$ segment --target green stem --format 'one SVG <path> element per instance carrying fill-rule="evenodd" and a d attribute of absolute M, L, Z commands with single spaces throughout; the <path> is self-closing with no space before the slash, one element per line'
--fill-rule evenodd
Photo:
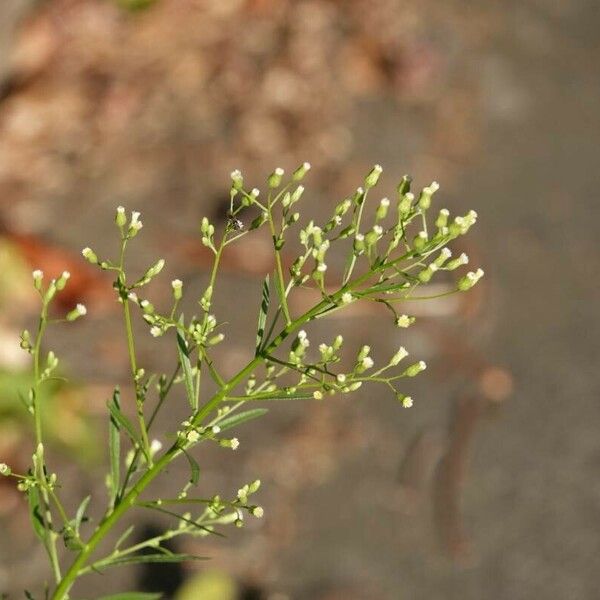
<path fill-rule="evenodd" d="M 40 382 L 41 375 L 40 362 L 41 346 L 48 320 L 48 302 L 42 297 L 42 310 L 40 316 L 36 338 L 33 350 L 34 374 L 34 382 L 33 405 L 35 425 L 36 448 L 43 444 L 43 437 L 42 418 L 40 402 Z M 44 457 L 44 464 L 39 465 L 39 473 L 35 473 L 38 479 L 43 503 L 42 510 L 44 525 L 44 545 L 48 554 L 54 576 L 57 583 L 61 580 L 61 571 L 56 546 L 57 535 L 53 529 L 53 523 L 50 505 L 50 500 L 46 486 L 45 463 Z"/>

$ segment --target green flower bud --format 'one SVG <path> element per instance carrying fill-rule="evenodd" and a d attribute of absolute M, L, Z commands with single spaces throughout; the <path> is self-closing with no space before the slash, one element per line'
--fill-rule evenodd
<path fill-rule="evenodd" d="M 208 344 L 209 346 L 213 346 L 218 344 L 223 341 L 225 337 L 223 333 L 219 333 L 208 340 Z"/>
<path fill-rule="evenodd" d="M 12 474 L 12 471 L 10 467 L 5 463 L 0 463 L 0 475 L 8 477 Z"/>
<path fill-rule="evenodd" d="M 425 361 L 420 361 L 410 366 L 405 370 L 404 375 L 409 377 L 413 377 L 417 375 L 427 368 Z"/>
<path fill-rule="evenodd" d="M 183 285 L 182 281 L 178 279 L 174 279 L 171 283 L 173 294 L 175 300 L 180 300 L 182 297 L 182 291 Z"/>
<path fill-rule="evenodd" d="M 32 272 L 32 276 L 34 284 L 34 286 L 36 290 L 41 291 L 44 274 L 42 270 L 37 269 Z"/>
<path fill-rule="evenodd" d="M 438 270 L 438 265 L 433 262 L 424 269 L 418 273 L 418 278 L 422 283 L 426 283 L 430 281 L 434 273 Z"/>
<path fill-rule="evenodd" d="M 129 239 L 135 237 L 139 231 L 143 226 L 143 223 L 139 219 L 140 213 L 136 211 L 132 211 L 131 215 L 131 220 L 129 225 L 128 234 Z"/>
<path fill-rule="evenodd" d="M 403 219 L 407 218 L 411 213 L 414 200 L 414 196 L 411 192 L 407 192 L 407 193 L 400 197 L 398 203 L 398 210 L 399 216 Z"/>
<path fill-rule="evenodd" d="M 410 192 L 410 187 L 412 179 L 409 175 L 404 175 L 401 180 L 397 187 L 397 193 L 400 198 L 409 192 Z"/>
<path fill-rule="evenodd" d="M 115 222 L 119 228 L 120 228 L 124 227 L 127 222 L 127 217 L 125 212 L 125 208 L 122 206 L 118 206 L 116 210 L 115 218 Z"/>
<path fill-rule="evenodd" d="M 426 232 L 421 231 L 414 237 L 413 242 L 413 249 L 419 252 L 424 249 L 428 240 Z"/>
<path fill-rule="evenodd" d="M 243 177 L 241 171 L 236 169 L 230 173 L 230 175 L 232 182 L 232 188 L 237 191 L 241 191 L 243 188 Z"/>
<path fill-rule="evenodd" d="M 393 356 L 390 360 L 390 365 L 393 366 L 397 366 L 404 358 L 408 356 L 408 352 L 402 345 L 399 349 Z"/>
<path fill-rule="evenodd" d="M 67 271 L 63 271 L 63 272 L 56 282 L 56 288 L 58 291 L 62 291 L 65 287 L 67 283 L 70 278 L 70 273 Z"/>
<path fill-rule="evenodd" d="M 439 268 L 443 266 L 446 262 L 452 255 L 452 251 L 448 248 L 443 248 L 438 256 L 434 261 L 435 265 Z"/>
<path fill-rule="evenodd" d="M 366 177 L 364 182 L 367 189 L 374 187 L 377 183 L 383 170 L 381 166 L 377 164 L 373 168 Z"/>
<path fill-rule="evenodd" d="M 76 307 L 67 314 L 66 320 L 71 322 L 76 320 L 81 317 L 87 314 L 87 309 L 84 304 L 78 303 Z"/>
<path fill-rule="evenodd" d="M 292 180 L 295 181 L 301 181 L 309 170 L 311 169 L 311 165 L 309 162 L 305 162 L 293 172 L 292 176 Z"/>
<path fill-rule="evenodd" d="M 459 257 L 447 263 L 446 268 L 447 270 L 451 271 L 456 269 L 463 265 L 468 264 L 469 260 L 468 256 L 463 252 Z"/>
<path fill-rule="evenodd" d="M 274 172 L 268 177 L 267 181 L 270 188 L 273 189 L 279 187 L 281 183 L 284 172 L 283 168 L 276 168 Z"/>
<path fill-rule="evenodd" d="M 89 263 L 94 264 L 98 264 L 98 258 L 94 251 L 91 248 L 87 247 L 82 250 L 82 255 Z"/>
<path fill-rule="evenodd" d="M 445 209 L 441 209 L 436 220 L 435 224 L 438 229 L 441 229 L 447 226 L 448 219 L 449 215 L 449 211 L 448 210 L 444 208 Z"/>
<path fill-rule="evenodd" d="M 390 202 L 388 198 L 383 198 L 380 203 L 376 211 L 375 217 L 377 221 L 382 220 L 386 217 L 388 210 Z"/>
<path fill-rule="evenodd" d="M 426 210 L 430 207 L 431 203 L 431 199 L 434 193 L 439 189 L 439 185 L 437 182 L 433 182 L 430 186 L 423 188 L 418 201 L 419 206 L 422 210 Z"/>
<path fill-rule="evenodd" d="M 357 233 L 354 239 L 353 248 L 355 255 L 359 255 L 363 253 L 365 249 L 365 237 L 363 234 Z"/>
<path fill-rule="evenodd" d="M 484 271 L 481 269 L 477 269 L 477 271 L 467 273 L 464 277 L 459 280 L 458 285 L 458 289 L 461 291 L 466 291 L 473 287 L 484 275 Z"/>

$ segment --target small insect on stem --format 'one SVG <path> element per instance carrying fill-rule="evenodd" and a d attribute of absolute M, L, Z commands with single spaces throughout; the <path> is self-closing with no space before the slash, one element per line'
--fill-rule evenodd
<path fill-rule="evenodd" d="M 242 230 L 244 227 L 243 222 L 234 215 L 232 211 L 228 211 L 227 213 L 228 225 L 232 230 L 238 231 Z"/>

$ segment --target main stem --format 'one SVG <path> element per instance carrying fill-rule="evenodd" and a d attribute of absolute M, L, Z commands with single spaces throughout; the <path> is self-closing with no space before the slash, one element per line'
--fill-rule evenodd
<path fill-rule="evenodd" d="M 41 346 L 47 323 L 48 305 L 45 299 L 41 299 L 43 303 L 33 352 L 34 370 L 34 391 L 33 395 L 36 442 L 36 450 L 43 442 L 43 435 L 40 400 L 39 396 L 40 390 L 40 360 Z M 44 544 L 46 548 L 56 582 L 61 580 L 61 571 L 56 546 L 57 535 L 54 531 L 49 496 L 46 488 L 45 473 L 45 465 L 39 465 L 39 485 L 43 503 L 44 535 Z"/>

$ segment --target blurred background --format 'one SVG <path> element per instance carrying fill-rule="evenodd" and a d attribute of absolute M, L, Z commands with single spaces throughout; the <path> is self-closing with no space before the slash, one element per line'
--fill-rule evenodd
<path fill-rule="evenodd" d="M 325 217 L 377 161 L 385 170 L 377 193 L 391 195 L 401 175 L 411 172 L 418 187 L 440 181 L 436 203 L 460 214 L 473 207 L 481 219 L 461 247 L 487 275 L 472 293 L 415 307 L 417 322 L 409 331 L 391 330 L 387 314 L 362 310 L 322 322 L 310 337 L 326 339 L 342 330 L 350 347 L 371 343 L 375 358 L 388 356 L 401 343 L 431 366 L 410 388 L 416 406 L 406 411 L 378 389 L 327 402 L 282 407 L 241 430 L 239 452 L 202 448 L 200 489 L 229 496 L 243 483 L 261 477 L 265 518 L 227 536 L 180 542 L 176 549 L 213 557 L 197 566 L 119 570 L 82 579 L 76 598 L 138 588 L 185 600 L 579 599 L 597 598 L 600 587 L 600 468 L 598 206 L 600 123 L 600 13 L 596 0 L 447 1 L 415 0 L 1 0 L 0 15 L 0 460 L 25 470 L 32 448 L 31 425 L 17 396 L 29 381 L 27 356 L 18 349 L 18 332 L 35 321 L 37 307 L 30 281 L 32 267 L 56 274 L 67 267 L 72 274 L 63 309 L 82 299 L 89 307 L 89 318 L 48 334 L 69 380 L 45 391 L 53 468 L 65 474 L 64 497 L 75 501 L 93 490 L 98 512 L 104 500 L 105 404 L 114 383 L 127 384 L 127 355 L 109 279 L 86 267 L 78 253 L 87 244 L 105 256 L 116 249 L 113 210 L 119 203 L 142 212 L 145 225 L 131 253 L 130 267 L 140 269 L 159 256 L 167 258 L 166 276 L 151 290 L 155 304 L 168 303 L 170 277 L 185 280 L 190 310 L 206 284 L 210 259 L 199 242 L 198 224 L 203 214 L 223 223 L 231 168 L 241 168 L 249 185 L 260 186 L 275 165 L 291 169 L 306 159 L 312 163 L 304 216 Z M 230 332 L 217 357 L 226 375 L 236 372 L 252 347 L 261 280 L 270 269 L 268 239 L 257 235 L 227 255 L 215 303 Z M 21 598 L 23 587 L 40 590 L 47 575 L 44 555 L 30 534 L 26 506 L 10 480 L 0 480 L 0 590 Z M 147 370 L 164 370 L 173 362 L 169 344 L 153 341 L 139 322 L 140 358 Z M 161 526 L 151 514 L 135 516 L 139 532 Z M 171 410 L 164 427 L 184 417 L 183 404 Z"/>

